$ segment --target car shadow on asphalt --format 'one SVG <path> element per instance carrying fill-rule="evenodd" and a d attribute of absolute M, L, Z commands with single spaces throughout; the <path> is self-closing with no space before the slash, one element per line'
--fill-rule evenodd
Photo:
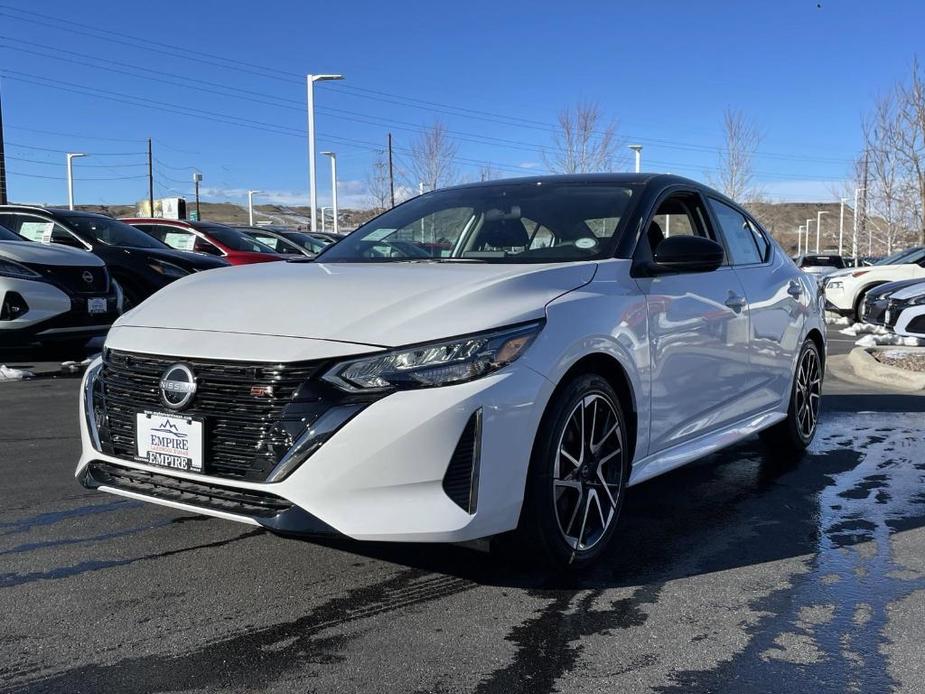
<path fill-rule="evenodd" d="M 844 432 L 820 433 L 811 450 L 796 459 L 768 449 L 756 438 L 629 489 L 613 546 L 599 563 L 585 572 L 552 571 L 525 560 L 462 546 L 320 540 L 325 546 L 383 561 L 462 578 L 478 584 L 546 591 L 574 591 L 620 588 L 662 583 L 675 579 L 816 554 L 822 544 L 849 546 L 873 539 L 863 519 L 850 518 L 840 523 L 838 505 L 826 509 L 820 497 L 838 475 L 855 469 L 864 457 L 866 446 L 877 438 L 851 440 Z M 920 501 L 896 511 L 896 524 L 904 529 L 925 526 L 925 505 Z M 862 480 L 856 493 L 866 496 L 878 491 Z M 889 494 L 876 502 L 889 504 Z M 531 555 L 529 548 L 519 554 Z M 910 411 L 905 404 L 900 411 Z"/>

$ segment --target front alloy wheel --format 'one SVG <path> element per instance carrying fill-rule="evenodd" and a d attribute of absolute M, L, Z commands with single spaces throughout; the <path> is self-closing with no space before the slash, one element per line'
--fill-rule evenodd
<path fill-rule="evenodd" d="M 623 482 L 623 434 L 615 407 L 603 393 L 592 393 L 585 396 L 574 407 L 559 438 L 552 482 L 556 519 L 562 536 L 573 552 L 586 551 L 597 545 L 606 534 L 617 513 L 619 497 Z"/>
<path fill-rule="evenodd" d="M 524 504 L 517 535 L 521 552 L 525 550 L 532 560 L 540 559 L 561 567 L 581 567 L 590 563 L 604 552 L 613 535 L 625 493 L 629 450 L 626 425 L 618 397 L 607 380 L 596 374 L 581 374 L 561 386 L 547 408 L 538 431 L 531 461 Z"/>

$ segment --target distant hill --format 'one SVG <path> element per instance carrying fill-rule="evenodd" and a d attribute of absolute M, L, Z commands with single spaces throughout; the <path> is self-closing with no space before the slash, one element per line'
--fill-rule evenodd
<path fill-rule="evenodd" d="M 777 240 L 789 254 L 795 255 L 797 251 L 797 228 L 811 218 L 810 248 L 815 249 L 815 230 L 817 214 L 820 210 L 827 212 L 822 219 L 822 236 L 820 240 L 820 251 L 838 251 L 839 204 L 830 202 L 808 203 L 770 203 L 756 202 L 745 206 Z M 309 208 L 304 206 L 294 207 L 276 205 L 255 205 L 255 222 L 268 222 L 284 226 L 307 228 L 309 221 Z M 246 207 L 230 202 L 201 202 L 202 219 L 231 224 L 248 224 L 248 213 Z M 350 231 L 374 216 L 374 210 L 341 209 L 338 214 L 340 231 Z M 137 209 L 133 205 L 80 205 L 79 209 L 104 213 L 117 217 L 134 215 Z M 844 253 L 850 253 L 854 214 L 850 206 L 846 205 L 844 221 Z M 864 255 L 867 247 L 866 236 L 858 241 Z M 194 209 L 194 203 L 188 203 L 188 210 Z M 874 223 L 883 223 L 875 218 Z M 875 252 L 883 251 L 875 247 Z"/>
<path fill-rule="evenodd" d="M 308 226 L 310 222 L 309 207 L 291 207 L 276 205 L 255 205 L 255 222 L 266 222 L 295 228 Z M 227 224 L 248 224 L 248 211 L 246 207 L 230 202 L 201 202 L 200 207 L 202 219 Z M 352 230 L 373 216 L 373 211 L 342 209 L 338 213 L 340 231 Z M 118 204 L 114 205 L 77 205 L 78 209 L 106 214 L 115 217 L 135 216 L 136 212 L 136 205 Z M 195 203 L 187 202 L 188 211 L 195 210 Z"/>

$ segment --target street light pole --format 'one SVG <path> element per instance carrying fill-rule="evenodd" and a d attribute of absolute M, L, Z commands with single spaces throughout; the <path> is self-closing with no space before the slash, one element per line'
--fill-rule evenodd
<path fill-rule="evenodd" d="M 856 187 L 854 196 L 853 219 L 852 246 L 852 255 L 855 261 L 855 266 L 858 266 L 858 249 L 857 245 L 858 241 L 858 220 L 859 222 L 858 212 L 859 196 L 861 189 L 860 187 Z"/>
<path fill-rule="evenodd" d="M 329 151 L 321 152 L 321 155 L 330 157 L 331 165 L 332 200 L 333 228 L 333 233 L 338 235 L 338 217 L 337 194 L 337 180 L 336 157 L 336 153 Z"/>
<path fill-rule="evenodd" d="M 69 210 L 74 210 L 73 170 L 72 160 L 75 158 L 87 156 L 83 153 L 75 153 L 70 152 L 66 153 L 67 173 L 68 201 Z"/>
<path fill-rule="evenodd" d="M 321 218 L 321 232 L 325 232 L 326 228 L 325 226 L 326 222 L 326 210 L 330 210 L 332 208 L 327 206 L 323 206 L 320 208 Z"/>
<path fill-rule="evenodd" d="M 253 199 L 253 195 L 263 192 L 259 190 L 248 190 L 248 202 L 249 222 L 249 226 L 254 226 Z"/>
<path fill-rule="evenodd" d="M 641 152 L 644 146 L 637 144 L 627 146 L 634 152 L 635 158 L 635 173 L 640 173 L 641 169 Z"/>
<path fill-rule="evenodd" d="M 800 225 L 798 228 L 798 256 L 802 255 L 802 241 L 804 226 Z"/>
<path fill-rule="evenodd" d="M 816 237 L 815 252 L 818 254 L 820 251 L 821 220 L 822 214 L 828 214 L 828 211 L 817 211 L 817 220 Z"/>
<path fill-rule="evenodd" d="M 332 74 L 318 75 L 308 74 L 306 78 L 307 92 L 307 114 L 309 174 L 309 195 L 311 231 L 317 231 L 317 213 L 316 209 L 317 199 L 315 148 L 314 101 L 314 82 L 321 81 L 343 80 L 343 76 Z"/>

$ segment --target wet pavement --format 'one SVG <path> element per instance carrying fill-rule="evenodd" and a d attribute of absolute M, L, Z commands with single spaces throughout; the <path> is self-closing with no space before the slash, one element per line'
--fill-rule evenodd
<path fill-rule="evenodd" d="M 0 691 L 108 692 L 130 691 L 407 692 L 842 692 L 925 691 L 925 449 L 921 436 L 925 398 L 853 390 L 850 384 L 828 382 L 820 431 L 810 451 L 801 460 L 789 460 L 751 441 L 630 490 L 614 552 L 595 571 L 576 578 L 555 577 L 526 570 L 479 551 L 459 547 L 330 543 L 322 545 L 282 538 L 244 526 L 85 491 L 71 479 L 78 450 L 75 379 L 51 379 L 0 386 Z"/>

